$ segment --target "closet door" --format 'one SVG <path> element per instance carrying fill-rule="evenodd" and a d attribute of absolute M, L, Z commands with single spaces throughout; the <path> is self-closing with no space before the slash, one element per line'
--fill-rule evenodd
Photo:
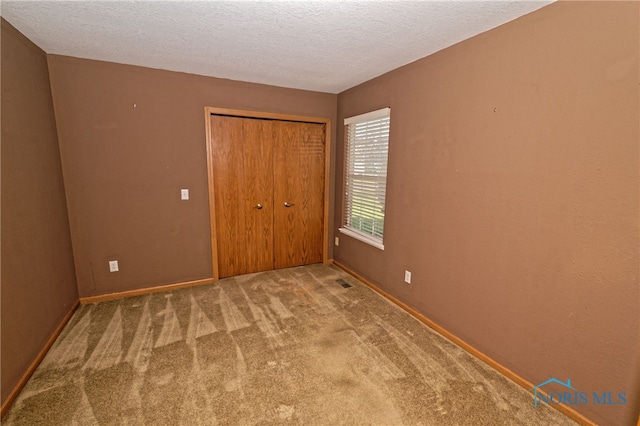
<path fill-rule="evenodd" d="M 274 269 L 273 234 L 273 216 L 274 212 L 273 191 L 273 140 L 272 122 L 267 120 L 211 115 L 212 160 L 215 198 L 216 233 L 219 274 L 220 278 Z"/>
<path fill-rule="evenodd" d="M 273 159 L 274 181 L 274 261 L 275 269 L 322 262 L 323 248 L 324 198 L 324 174 L 325 124 L 282 121 L 273 121 L 274 144 Z"/>

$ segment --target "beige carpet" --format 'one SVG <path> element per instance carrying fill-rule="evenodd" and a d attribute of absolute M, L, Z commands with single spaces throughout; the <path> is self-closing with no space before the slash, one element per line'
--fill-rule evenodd
<path fill-rule="evenodd" d="M 216 424 L 233 425 L 255 424 L 354 425 L 568 425 L 574 423 L 548 406 L 533 407 L 531 395 L 335 267 L 316 265 L 223 279 L 218 284 L 80 306 L 3 421 L 8 425 L 121 424 L 176 425 Z"/>

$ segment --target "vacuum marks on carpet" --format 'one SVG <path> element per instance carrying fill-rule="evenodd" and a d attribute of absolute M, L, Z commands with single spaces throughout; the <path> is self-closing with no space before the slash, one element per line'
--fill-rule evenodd
<path fill-rule="evenodd" d="M 334 267 L 314 265 L 223 279 L 218 284 L 80 306 L 24 389 L 4 421 L 9 425 L 52 424 L 151 424 L 155 425 L 192 424 L 301 424 L 458 425 L 501 424 L 521 425 L 574 424 L 567 418 L 546 406 L 533 408 L 531 395 L 390 303 L 353 278 Z"/>

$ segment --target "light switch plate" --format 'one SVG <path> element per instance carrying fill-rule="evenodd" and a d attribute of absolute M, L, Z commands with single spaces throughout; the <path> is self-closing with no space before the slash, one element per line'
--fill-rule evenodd
<path fill-rule="evenodd" d="M 110 272 L 118 272 L 119 270 L 118 261 L 116 260 L 112 260 L 114 261 L 109 261 L 109 268 Z"/>
<path fill-rule="evenodd" d="M 181 189 L 181 200 L 189 200 L 189 189 Z"/>

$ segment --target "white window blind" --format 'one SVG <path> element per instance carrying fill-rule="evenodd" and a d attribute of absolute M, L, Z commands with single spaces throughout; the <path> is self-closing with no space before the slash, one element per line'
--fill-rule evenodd
<path fill-rule="evenodd" d="M 383 242 L 386 190 L 387 164 L 390 122 L 390 107 L 346 119 L 347 133 L 345 164 L 344 223 L 340 231 L 384 250 Z"/>

